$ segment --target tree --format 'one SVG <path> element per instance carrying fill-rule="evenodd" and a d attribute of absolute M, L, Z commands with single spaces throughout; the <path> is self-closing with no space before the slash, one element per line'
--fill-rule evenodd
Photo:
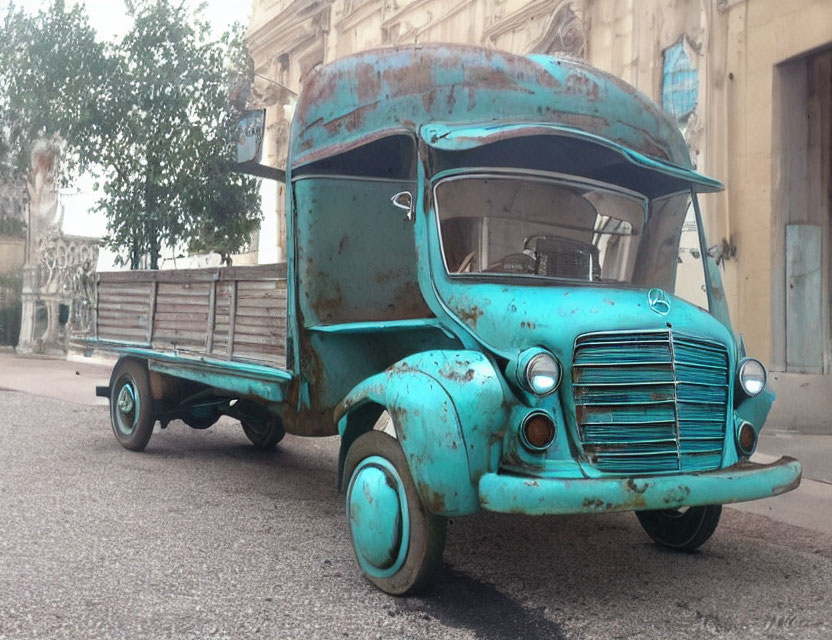
<path fill-rule="evenodd" d="M 111 128 L 104 143 L 106 172 L 105 195 L 101 204 L 109 219 L 109 245 L 127 252 L 121 259 L 138 269 L 146 255 L 150 268 L 157 268 L 163 246 L 187 247 L 192 250 L 217 251 L 226 259 L 244 246 L 260 222 L 257 180 L 233 172 L 234 126 L 240 115 L 239 106 L 229 102 L 230 88 L 244 78 L 247 69 L 240 69 L 240 39 L 231 34 L 219 42 L 210 40 L 208 25 L 190 17 L 183 3 L 175 6 L 168 0 L 144 0 L 127 3 L 135 23 L 116 50 L 117 71 L 106 118 Z"/>
<path fill-rule="evenodd" d="M 106 45 L 97 41 L 82 4 L 67 10 L 64 0 L 52 0 L 48 7 L 32 15 L 10 4 L 0 27 L 0 161 L 0 181 L 21 183 L 27 179 L 30 152 L 37 139 L 49 138 L 62 149 L 61 181 L 66 184 L 84 170 L 102 177 L 103 197 L 99 203 L 109 220 L 107 241 L 132 268 L 157 267 L 163 246 L 218 252 L 226 259 L 247 244 L 260 219 L 257 181 L 233 172 L 234 126 L 242 105 L 228 101 L 231 89 L 250 80 L 251 68 L 237 28 L 219 41 L 211 39 L 207 23 L 191 16 L 184 0 L 127 0 L 135 24 L 121 42 Z"/>
<path fill-rule="evenodd" d="M 112 76 L 112 65 L 102 44 L 97 42 L 83 7 L 79 5 L 67 10 L 63 0 L 56 0 L 33 16 L 10 4 L 0 26 L 0 116 L 0 180 L 7 183 L 26 181 L 32 145 L 40 138 L 51 138 L 59 142 L 63 152 L 61 177 L 64 184 L 80 171 L 95 165 L 100 159 L 101 142 L 107 133 L 101 109 L 109 94 L 109 80 Z"/>
<path fill-rule="evenodd" d="M 100 125 L 99 98 L 107 93 L 109 66 L 103 45 L 99 44 L 82 8 L 67 10 L 62 0 L 58 0 L 32 16 L 9 3 L 0 19 L 0 156 L 0 193 L 6 194 L 0 212 L 0 222 L 4 228 L 17 227 L 15 235 L 25 236 L 25 219 L 30 194 L 37 192 L 30 171 L 31 153 L 40 140 L 40 150 L 48 149 L 48 158 L 41 157 L 49 167 L 55 183 L 67 185 L 78 172 L 95 163 L 104 129 Z"/>

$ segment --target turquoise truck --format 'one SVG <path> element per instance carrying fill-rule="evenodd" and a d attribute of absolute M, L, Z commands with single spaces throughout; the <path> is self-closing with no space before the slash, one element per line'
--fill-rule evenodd
<path fill-rule="evenodd" d="M 366 52 L 320 67 L 306 81 L 293 118 L 285 179 L 288 258 L 286 264 L 194 270 L 98 274 L 95 331 L 86 346 L 119 354 L 109 385 L 97 391 L 109 399 L 113 431 L 120 444 L 133 452 L 146 448 L 155 424 L 179 419 L 195 429 L 210 428 L 223 414 L 238 419 L 253 445 L 273 448 L 285 434 L 341 437 L 337 481 L 344 493 L 348 527 L 358 564 L 365 577 L 388 594 L 403 595 L 427 586 L 440 568 L 448 519 L 485 511 L 540 515 L 633 511 L 649 537 L 665 547 L 690 551 L 706 541 L 718 525 L 722 504 L 775 496 L 798 486 L 801 464 L 787 457 L 765 466 L 749 461 L 774 398 L 762 363 L 750 357 L 730 323 L 719 271 L 708 252 L 697 195 L 722 189 L 719 183 L 694 171 L 683 136 L 653 102 L 616 78 L 578 62 L 546 56 L 521 56 L 470 47 L 422 45 Z"/>

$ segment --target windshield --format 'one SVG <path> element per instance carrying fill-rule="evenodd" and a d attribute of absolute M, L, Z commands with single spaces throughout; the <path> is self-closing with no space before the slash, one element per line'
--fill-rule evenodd
<path fill-rule="evenodd" d="M 558 280 L 573 283 L 603 283 L 663 288 L 672 292 L 674 287 L 680 235 L 687 210 L 688 194 L 678 195 L 651 202 L 642 195 L 609 185 L 574 178 L 468 174 L 443 179 L 436 183 L 434 192 L 446 270 L 453 276 L 468 276 L 477 274 Z"/>

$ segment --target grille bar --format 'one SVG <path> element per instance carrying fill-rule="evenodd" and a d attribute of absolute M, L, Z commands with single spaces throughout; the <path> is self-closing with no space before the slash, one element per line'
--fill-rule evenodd
<path fill-rule="evenodd" d="M 573 358 L 573 391 L 580 442 L 586 457 L 601 471 L 620 474 L 710 470 L 719 467 L 725 435 L 729 394 L 727 349 L 723 345 L 708 339 L 663 330 L 648 332 L 616 332 L 582 335 L 576 340 Z"/>

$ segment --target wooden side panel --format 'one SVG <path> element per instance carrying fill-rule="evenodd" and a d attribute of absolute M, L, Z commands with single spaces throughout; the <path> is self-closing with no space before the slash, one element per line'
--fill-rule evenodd
<path fill-rule="evenodd" d="M 160 348 L 179 348 L 195 351 L 205 351 L 208 328 L 211 282 L 159 283 L 154 321 L 153 346 Z"/>
<path fill-rule="evenodd" d="M 278 367 L 285 367 L 286 317 L 286 273 L 285 264 L 230 268 L 170 271 L 137 271 L 99 274 L 97 293 L 98 336 L 100 340 L 148 344 L 162 350 L 180 350 L 213 358 L 251 361 Z"/>
<path fill-rule="evenodd" d="M 97 335 L 100 340 L 111 341 L 120 341 L 146 344 L 150 323 L 152 282 L 113 283 L 108 281 L 103 273 L 98 282 L 97 296 L 98 302 L 96 311 L 97 319 Z"/>
<path fill-rule="evenodd" d="M 239 280 L 237 285 L 236 308 L 234 334 L 233 357 L 262 361 L 283 366 L 285 362 L 286 320 L 287 315 L 286 298 L 286 280 Z"/>
<path fill-rule="evenodd" d="M 787 371 L 802 373 L 822 373 L 823 367 L 822 292 L 821 261 L 821 227 L 817 225 L 801 224 L 791 224 L 786 226 L 786 343 Z"/>

